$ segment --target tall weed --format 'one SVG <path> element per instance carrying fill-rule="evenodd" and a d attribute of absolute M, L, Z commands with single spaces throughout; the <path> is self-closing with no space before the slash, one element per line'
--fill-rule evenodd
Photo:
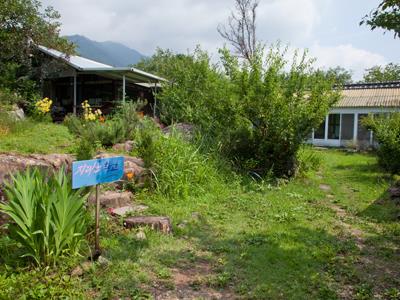
<path fill-rule="evenodd" d="M 158 192 L 170 198 L 185 198 L 205 192 L 211 188 L 214 183 L 221 181 L 221 177 L 218 173 L 213 161 L 207 156 L 199 152 L 199 148 L 185 140 L 178 132 L 174 131 L 168 136 L 155 132 L 153 136 L 147 131 L 143 131 L 138 147 L 139 153 L 145 160 L 146 165 L 151 167 L 155 174 L 156 188 Z"/>
<path fill-rule="evenodd" d="M 22 132 L 29 129 L 30 127 L 34 125 L 34 123 L 31 119 L 18 120 L 14 117 L 8 112 L 0 110 L 0 136 L 4 136 L 8 134 L 13 134 L 17 133 Z"/>

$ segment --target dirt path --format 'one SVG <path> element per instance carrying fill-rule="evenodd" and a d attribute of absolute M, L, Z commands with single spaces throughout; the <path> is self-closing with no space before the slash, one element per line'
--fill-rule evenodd
<path fill-rule="evenodd" d="M 378 223 L 367 222 L 374 232 L 364 231 L 358 224 L 366 223 L 366 221 L 355 215 L 350 213 L 343 208 L 333 202 L 335 196 L 330 194 L 331 188 L 327 185 L 321 185 L 320 188 L 327 193 L 326 199 L 323 204 L 336 213 L 336 225 L 341 228 L 344 235 L 344 239 L 353 241 L 357 249 L 343 254 L 338 254 L 339 268 L 339 273 L 345 269 L 352 269 L 355 273 L 340 279 L 340 286 L 339 297 L 342 299 L 354 299 L 364 294 L 371 296 L 364 299 L 400 299 L 400 294 L 398 298 L 387 298 L 387 291 L 393 289 L 393 282 L 390 282 L 389 278 L 399 278 L 400 274 L 400 266 L 399 259 L 393 260 L 387 260 L 382 252 L 381 245 L 373 237 L 381 233 L 382 231 Z M 400 252 L 397 256 L 400 258 Z"/>
<path fill-rule="evenodd" d="M 238 299 L 230 288 L 219 289 L 214 287 L 210 283 L 210 277 L 215 275 L 211 264 L 207 261 L 197 261 L 194 265 L 183 268 L 172 268 L 172 282 L 173 288 L 167 289 L 163 284 L 156 286 L 152 292 L 154 298 L 158 300 L 197 299 Z"/>
<path fill-rule="evenodd" d="M 351 224 L 345 221 L 350 218 L 350 216 L 346 210 L 335 204 L 329 201 L 328 206 L 328 207 L 333 210 L 336 214 L 337 218 L 337 225 L 338 225 L 342 228 L 346 235 L 351 236 L 359 250 L 360 250 L 364 249 L 365 245 L 365 232 L 357 228 L 356 228 Z"/>

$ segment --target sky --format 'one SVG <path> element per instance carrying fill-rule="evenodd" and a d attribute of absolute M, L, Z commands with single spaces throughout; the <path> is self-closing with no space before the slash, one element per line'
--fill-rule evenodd
<path fill-rule="evenodd" d="M 185 52 L 193 50 L 197 44 L 217 57 L 217 49 L 223 46 L 225 42 L 218 33 L 216 29 L 219 24 L 225 24 L 234 6 L 234 0 L 62 0 L 42 0 L 43 6 L 52 6 L 61 13 L 61 35 L 80 34 L 97 41 L 112 41 L 122 43 L 148 56 L 152 55 L 157 47 L 168 48 L 176 52 Z M 353 71 L 353 79 L 360 80 L 365 69 L 373 66 L 386 64 L 391 62 L 400 63 L 400 39 L 395 40 L 390 32 L 384 34 L 382 30 L 370 31 L 368 27 L 359 25 L 360 19 L 380 4 L 381 0 L 261 0 L 257 12 L 257 38 L 268 45 L 279 40 L 292 48 L 309 49 L 310 55 L 316 58 L 316 66 L 323 68 L 340 66 Z"/>

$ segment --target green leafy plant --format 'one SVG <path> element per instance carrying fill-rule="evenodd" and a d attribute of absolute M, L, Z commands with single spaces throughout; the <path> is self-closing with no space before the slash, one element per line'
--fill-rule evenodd
<path fill-rule="evenodd" d="M 93 158 L 96 152 L 95 144 L 85 139 L 80 139 L 78 143 L 75 151 L 77 160 L 88 160 Z"/>
<path fill-rule="evenodd" d="M 381 166 L 385 169 L 393 173 L 400 173 L 400 113 L 394 113 L 389 116 L 370 116 L 362 120 L 363 125 L 372 130 L 374 134 L 375 139 L 379 142 L 379 146 L 377 149 L 378 161 Z"/>
<path fill-rule="evenodd" d="M 10 226 L 11 237 L 21 243 L 25 252 L 23 256 L 31 258 L 35 264 L 40 265 L 55 264 L 59 258 L 65 255 L 73 255 L 78 253 L 86 231 L 84 202 L 87 196 L 81 196 L 79 191 L 72 191 L 70 182 L 63 169 L 51 176 L 35 169 L 11 176 L 11 180 L 5 184 L 5 193 L 8 203 L 0 205 L 0 210 L 11 218 L 13 222 Z"/>
<path fill-rule="evenodd" d="M 90 156 L 91 150 L 87 155 L 82 152 L 85 149 L 89 150 L 92 149 L 96 150 L 96 144 L 97 144 L 103 147 L 109 147 L 117 143 L 123 142 L 127 140 L 132 139 L 140 122 L 140 118 L 137 113 L 137 110 L 141 107 L 143 103 L 134 103 L 128 101 L 117 108 L 113 115 L 109 116 L 104 122 L 94 121 L 88 122 L 81 118 L 70 115 L 65 118 L 64 123 L 72 133 L 81 139 L 80 148 L 78 146 L 79 154 L 85 156 Z M 88 147 L 90 143 L 92 146 Z"/>
<path fill-rule="evenodd" d="M 132 154 L 140 156 L 143 160 L 146 168 L 150 168 L 153 167 L 156 159 L 157 151 L 157 147 L 160 145 L 156 145 L 156 141 L 162 134 L 160 130 L 152 120 L 148 119 L 145 119 L 141 122 L 141 126 L 137 130 L 135 134 L 135 140 L 137 147 Z"/>
<path fill-rule="evenodd" d="M 23 101 L 21 96 L 17 93 L 11 91 L 11 90 L 7 88 L 4 88 L 0 89 L 0 103 L 2 108 L 5 108 L 12 107 L 12 105 L 22 103 Z"/>
<path fill-rule="evenodd" d="M 299 149 L 299 150 L 297 154 L 298 168 L 298 172 L 303 175 L 310 171 L 317 171 L 321 165 L 322 161 L 321 157 L 317 152 L 313 150 L 311 146 L 304 146 Z"/>

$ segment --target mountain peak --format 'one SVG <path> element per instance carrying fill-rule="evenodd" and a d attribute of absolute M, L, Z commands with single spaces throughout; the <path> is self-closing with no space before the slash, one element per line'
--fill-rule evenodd
<path fill-rule="evenodd" d="M 79 55 L 83 57 L 107 64 L 117 67 L 125 67 L 130 65 L 135 64 L 142 59 L 146 57 L 135 49 L 132 49 L 120 43 L 111 41 L 100 42 L 94 41 L 82 35 L 76 34 L 74 35 L 65 36 L 69 41 L 77 45 L 76 49 Z"/>

